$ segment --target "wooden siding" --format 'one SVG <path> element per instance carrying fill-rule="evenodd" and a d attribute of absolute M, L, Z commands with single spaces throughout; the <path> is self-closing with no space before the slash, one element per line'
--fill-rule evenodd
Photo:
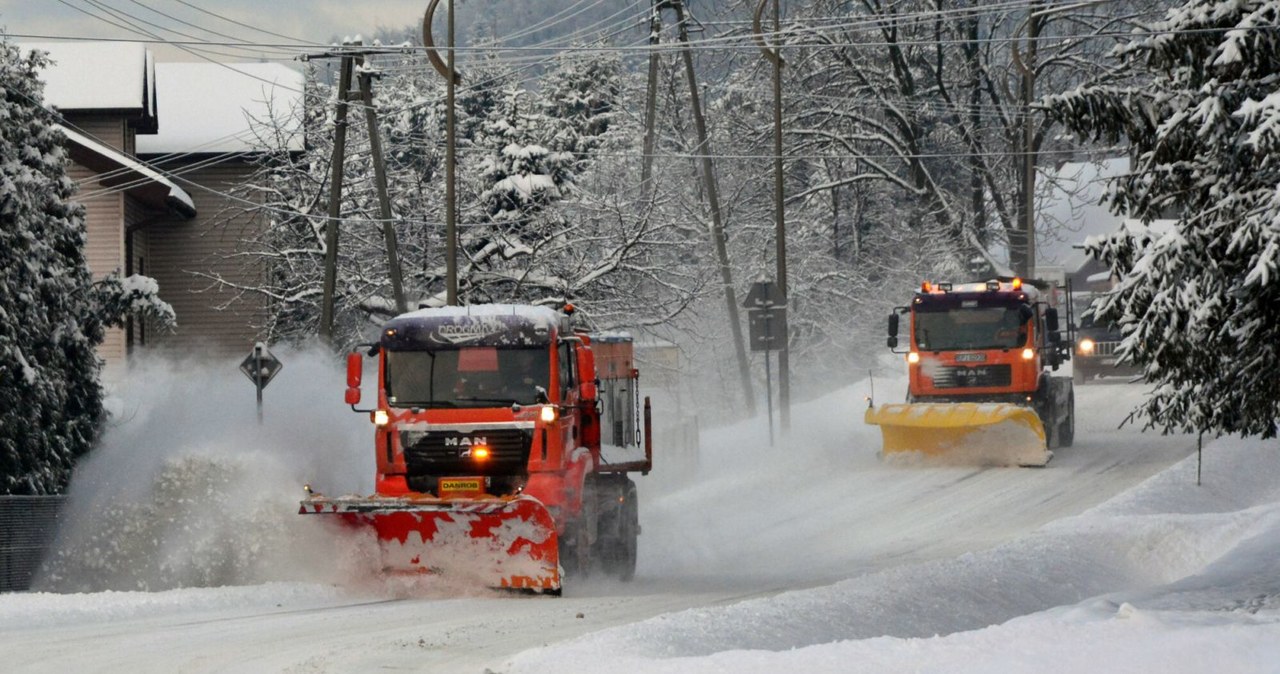
<path fill-rule="evenodd" d="M 71 128 L 93 139 L 121 152 L 131 153 L 134 146 L 134 135 L 125 118 L 119 115 L 89 114 L 67 113 L 65 118 Z"/>
<path fill-rule="evenodd" d="M 69 176 L 79 184 L 79 192 L 74 198 L 85 206 L 86 247 L 85 254 L 87 264 L 95 280 L 124 267 L 125 258 L 123 221 L 124 201 L 123 195 L 119 193 L 91 195 L 102 188 L 94 178 L 97 174 L 82 166 L 73 163 L 69 168 Z M 108 364 L 122 363 L 126 355 L 126 337 L 121 329 L 109 329 L 97 352 Z"/>
<path fill-rule="evenodd" d="M 260 225 L 241 211 L 242 204 L 224 195 L 244 183 L 253 168 L 241 161 L 231 160 L 186 172 L 183 166 L 168 163 L 165 169 L 183 176 L 180 183 L 192 197 L 199 215 L 194 219 L 165 218 L 148 228 L 148 274 L 159 282 L 160 296 L 174 308 L 177 319 L 176 331 L 169 332 L 160 330 L 148 335 L 148 347 L 179 352 L 185 357 L 228 358 L 248 353 L 257 339 L 265 317 L 265 302 L 258 296 L 220 287 L 208 275 L 217 275 L 237 285 L 254 284 L 262 277 L 261 263 L 234 256 L 242 247 L 242 241 L 253 238 Z"/>

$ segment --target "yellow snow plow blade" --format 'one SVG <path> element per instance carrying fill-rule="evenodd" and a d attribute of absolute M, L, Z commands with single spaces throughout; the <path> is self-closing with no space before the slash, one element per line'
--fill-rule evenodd
<path fill-rule="evenodd" d="M 866 423 L 880 426 L 883 439 L 882 456 L 918 456 L 950 464 L 1045 466 L 1053 455 L 1047 448 L 1045 430 L 1036 412 L 1025 406 L 1001 403 L 908 403 L 883 405 L 869 408 L 864 415 Z"/>

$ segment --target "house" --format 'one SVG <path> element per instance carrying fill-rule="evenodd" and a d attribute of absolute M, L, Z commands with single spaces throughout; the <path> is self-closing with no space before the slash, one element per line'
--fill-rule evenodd
<path fill-rule="evenodd" d="M 135 322 L 110 332 L 98 351 L 107 365 L 106 378 L 118 375 L 132 353 L 143 347 L 170 350 L 186 356 L 223 358 L 248 351 L 257 338 L 265 309 L 263 301 L 212 282 L 215 277 L 250 286 L 263 270 L 239 255 L 240 245 L 262 223 L 246 212 L 244 199 L 231 193 L 249 177 L 257 154 L 256 127 L 269 119 L 287 128 L 300 123 L 294 113 L 301 108 L 303 75 L 281 64 L 157 63 L 141 43 L 23 43 L 21 48 L 47 51 L 53 63 L 43 72 L 45 100 L 59 115 L 72 160 L 70 174 L 79 186 L 77 198 L 86 207 L 87 261 L 96 279 L 112 272 L 147 275 L 158 280 L 160 297 L 174 307 L 178 327 L 172 332 Z"/>
<path fill-rule="evenodd" d="M 254 284 L 264 271 L 259 261 L 239 254 L 262 226 L 260 216 L 247 215 L 245 197 L 233 193 L 251 177 L 262 147 L 257 138 L 273 122 L 287 129 L 290 149 L 302 151 L 301 118 L 304 76 L 298 71 L 277 63 L 198 63 L 156 63 L 159 127 L 154 134 L 138 135 L 136 154 L 150 165 L 160 168 L 189 191 L 199 215 L 188 219 L 175 214 L 160 219 L 146 231 L 148 258 L 135 270 L 157 279 L 161 297 L 173 307 L 178 317 L 177 331 L 155 334 L 152 345 L 186 355 L 233 356 L 248 353 L 265 323 L 266 301 L 260 296 L 235 289 Z M 232 285 L 217 284 L 216 277 Z"/>

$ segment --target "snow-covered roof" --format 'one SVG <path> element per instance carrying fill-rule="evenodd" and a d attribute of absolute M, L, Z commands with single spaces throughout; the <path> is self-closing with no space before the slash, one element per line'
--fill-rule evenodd
<path fill-rule="evenodd" d="M 24 51 L 37 50 L 47 52 L 52 63 L 40 75 L 45 83 L 45 101 L 61 111 L 82 110 L 135 110 L 152 118 L 155 114 L 155 91 L 154 66 L 150 53 L 142 43 L 116 42 L 85 42 L 71 43 L 49 42 L 23 43 L 19 45 Z"/>
<path fill-rule="evenodd" d="M 106 145 L 69 128 L 58 126 L 71 144 L 71 154 L 78 162 L 102 173 L 113 170 L 113 178 L 102 182 L 108 186 L 131 185 L 127 190 L 158 208 L 169 208 L 188 218 L 196 216 L 196 208 L 190 195 L 173 182 L 145 164 Z M 122 172 L 115 172 L 119 169 L 127 169 Z"/>
<path fill-rule="evenodd" d="M 184 152 L 205 153 L 245 152 L 262 149 L 256 139 L 264 126 L 273 120 L 293 133 L 289 149 L 302 151 L 301 117 L 304 77 L 302 73 L 282 64 L 270 63 L 158 63 L 156 67 L 159 125 L 157 134 L 137 137 L 138 155 Z"/>

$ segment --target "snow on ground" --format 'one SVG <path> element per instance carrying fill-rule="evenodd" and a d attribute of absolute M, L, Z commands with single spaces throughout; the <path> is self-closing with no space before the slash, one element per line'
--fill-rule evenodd
<path fill-rule="evenodd" d="M 875 572 L 827 585 L 729 605 L 698 608 L 592 634 L 570 642 L 526 652 L 510 660 L 502 672 L 597 672 L 605 661 L 610 672 L 871 672 L 1092 672 L 1096 671 L 1225 672 L 1280 672 L 1280 528 L 1280 454 L 1277 442 L 1222 439 L 1206 446 L 1203 485 L 1196 486 L 1196 459 L 1193 455 L 1129 491 L 1079 515 L 1050 523 L 1031 534 L 989 550 Z"/>
<path fill-rule="evenodd" d="M 59 550 L 35 592 L 0 595 L 0 655 L 7 671 L 369 671 L 375 669 L 494 672 L 1050 671 L 1276 672 L 1280 652 L 1280 443 L 1226 438 L 1207 443 L 1202 486 L 1196 486 L 1195 440 L 1116 427 L 1143 394 L 1137 385 L 1087 386 L 1078 391 L 1077 446 L 1059 451 L 1045 469 L 980 468 L 878 460 L 879 432 L 862 424 L 866 381 L 794 409 L 792 434 L 771 446 L 763 419 L 703 434 L 699 453 L 660 459 L 654 474 L 639 479 L 643 533 L 637 579 L 632 583 L 572 582 L 561 599 L 496 597 L 446 585 L 395 585 L 362 578 L 362 544 L 295 514 L 304 482 L 334 493 L 368 491 L 372 472 L 368 420 L 340 403 L 344 374 L 316 354 L 281 351 L 285 368 L 265 392 L 264 424 L 257 426 L 252 385 L 230 363 L 216 372 L 168 362 L 138 369 L 113 399 L 115 420 L 100 451 L 77 471 Z M 901 400 L 901 382 L 875 381 L 878 400 Z"/>

